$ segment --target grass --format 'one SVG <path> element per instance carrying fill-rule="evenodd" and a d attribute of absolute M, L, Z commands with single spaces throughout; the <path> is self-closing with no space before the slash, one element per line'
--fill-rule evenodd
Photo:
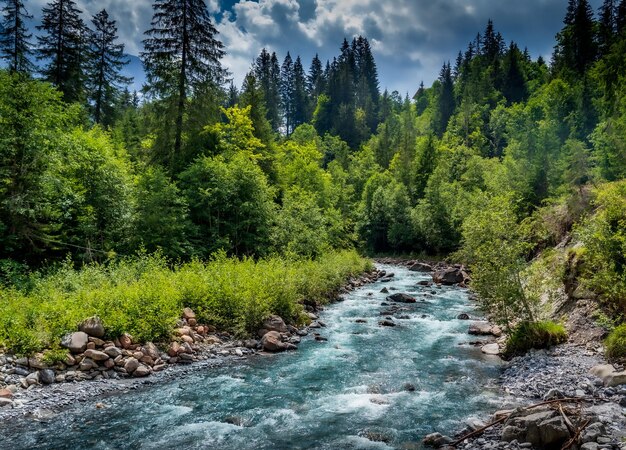
<path fill-rule="evenodd" d="M 164 257 L 157 255 L 144 255 L 107 265 L 90 265 L 77 270 L 68 263 L 49 276 L 33 275 L 27 288 L 0 288 L 0 347 L 17 354 L 30 354 L 47 349 L 56 349 L 63 335 L 76 330 L 79 323 L 86 318 L 97 315 L 103 320 L 108 338 L 113 338 L 127 332 L 140 341 L 164 341 L 170 338 L 184 307 L 192 307 L 201 322 L 214 325 L 219 329 L 243 336 L 253 334 L 268 315 L 277 314 L 292 324 L 305 321 L 301 302 L 308 300 L 325 303 L 347 279 L 371 268 L 371 262 L 361 257 L 354 250 L 327 254 L 315 260 L 295 260 L 276 257 L 257 261 L 250 259 L 236 260 L 219 253 L 208 262 L 196 261 L 172 267 Z"/>
<path fill-rule="evenodd" d="M 516 326 L 507 339 L 506 346 L 505 355 L 509 357 L 525 353 L 531 349 L 544 349 L 567 341 L 567 333 L 563 325 L 548 321 L 541 321 L 539 322 L 523 322 Z"/>
<path fill-rule="evenodd" d="M 613 330 L 609 335 L 605 342 L 607 356 L 612 359 L 619 358 L 626 358 L 626 324 L 622 324 Z"/>

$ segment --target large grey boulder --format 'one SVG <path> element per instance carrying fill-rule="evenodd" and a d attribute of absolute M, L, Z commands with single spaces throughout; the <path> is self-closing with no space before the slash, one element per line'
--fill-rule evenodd
<path fill-rule="evenodd" d="M 401 293 L 397 293 L 392 295 L 391 295 L 386 298 L 387 301 L 399 303 L 415 303 L 418 301 L 413 297 L 408 295 L 408 294 Z"/>
<path fill-rule="evenodd" d="M 438 270 L 433 274 L 433 281 L 438 284 L 449 285 L 453 285 L 462 283 L 466 281 L 469 277 L 461 268 L 453 267 L 450 267 Z"/>
<path fill-rule="evenodd" d="M 281 317 L 277 316 L 270 316 L 263 324 L 263 329 L 269 331 L 273 331 L 281 333 L 285 333 L 289 331 L 284 321 Z"/>
<path fill-rule="evenodd" d="M 87 347 L 89 337 L 86 332 L 78 331 L 80 332 L 71 333 L 65 336 L 62 340 L 61 345 L 66 348 L 71 352 L 76 354 L 84 352 Z"/>
<path fill-rule="evenodd" d="M 83 321 L 79 326 L 79 330 L 91 336 L 96 338 L 100 338 L 104 337 L 105 333 L 105 329 L 103 323 L 99 317 L 94 316 Z"/>
<path fill-rule="evenodd" d="M 264 350 L 271 352 L 281 352 L 287 350 L 294 350 L 298 348 L 293 344 L 282 342 L 282 338 L 280 334 L 276 331 L 270 331 L 263 336 L 261 340 L 261 345 Z"/>
<path fill-rule="evenodd" d="M 39 370 L 39 379 L 41 383 L 46 385 L 53 384 L 55 381 L 55 374 L 54 370 L 50 369 Z"/>

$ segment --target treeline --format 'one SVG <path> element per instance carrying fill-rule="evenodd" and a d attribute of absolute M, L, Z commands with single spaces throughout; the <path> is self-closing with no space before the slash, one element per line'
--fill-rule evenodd
<path fill-rule="evenodd" d="M 111 19 L 100 18 L 109 32 L 101 34 L 99 62 L 117 61 L 106 69 L 107 96 L 97 120 L 95 103 L 84 72 L 98 51 L 78 52 L 81 65 L 71 68 L 76 58 L 44 58 L 43 78 L 52 84 L 33 79 L 27 44 L 15 46 L 10 43 L 29 41 L 23 1 L 7 2 L 1 48 L 10 68 L 1 74 L 0 103 L 2 121 L 0 258 L 32 263 L 64 257 L 68 253 L 78 260 L 106 260 L 116 254 L 132 254 L 142 248 L 176 258 L 205 257 L 220 249 L 234 255 L 301 254 L 315 257 L 328 249 L 356 246 L 375 252 L 451 253 L 464 247 L 469 260 L 469 224 L 478 223 L 477 212 L 509 214 L 515 227 L 545 205 L 578 195 L 597 183 L 623 179 L 626 171 L 625 38 L 625 2 L 605 1 L 596 18 L 587 0 L 570 1 L 551 62 L 532 58 L 528 51 L 500 35 L 491 21 L 452 62 L 444 63 L 439 79 L 430 87 L 421 85 L 412 99 L 380 91 L 376 64 L 366 37 L 343 41 L 337 57 L 325 63 L 315 56 L 307 71 L 301 59 L 262 50 L 240 88 L 233 85 L 221 63 L 225 51 L 203 0 L 157 0 L 141 54 L 148 79 L 142 93 L 134 95 L 125 90 L 120 73 L 124 60 Z M 52 24 L 58 10 L 81 19 L 71 0 L 55 0 L 44 9 Z M 46 48 L 47 37 L 53 37 L 44 20 L 39 50 Z M 66 42 L 80 42 L 86 28 L 82 31 Z M 575 217 L 562 225 L 569 230 Z"/>

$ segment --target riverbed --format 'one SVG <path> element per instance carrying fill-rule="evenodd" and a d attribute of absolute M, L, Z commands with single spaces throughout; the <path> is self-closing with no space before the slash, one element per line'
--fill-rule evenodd
<path fill-rule="evenodd" d="M 396 276 L 388 283 L 378 282 L 358 289 L 345 296 L 343 301 L 328 307 L 319 317 L 327 327 L 312 331 L 327 339 L 321 342 L 307 336 L 295 352 L 232 361 L 219 367 L 197 370 L 163 383 L 158 383 L 119 395 L 101 398 L 65 410 L 43 421 L 21 419 L 3 424 L 0 449 L 161 449 L 168 448 L 191 449 L 297 449 L 416 448 L 423 436 L 434 431 L 461 429 L 468 419 L 489 413 L 500 403 L 497 382 L 501 369 L 499 358 L 483 355 L 478 348 L 468 345 L 468 322 L 456 318 L 461 313 L 476 314 L 465 290 L 457 287 L 420 286 L 418 282 L 432 279 L 429 274 L 413 272 L 399 266 L 379 266 Z M 387 309 L 383 289 L 413 295 L 419 302 L 400 306 L 407 308 L 390 316 L 396 327 L 380 326 L 381 312 Z M 98 401 L 104 408 L 95 408 Z"/>

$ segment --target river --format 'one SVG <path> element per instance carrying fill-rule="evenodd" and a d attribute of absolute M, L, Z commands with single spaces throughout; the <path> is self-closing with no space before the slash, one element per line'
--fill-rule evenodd
<path fill-rule="evenodd" d="M 379 266 L 397 275 L 392 282 L 368 285 L 345 296 L 345 301 L 329 306 L 319 317 L 328 326 L 317 331 L 329 341 L 318 342 L 309 337 L 304 339 L 298 351 L 270 356 L 260 356 L 189 374 L 172 381 L 150 386 L 121 395 L 101 399 L 66 410 L 46 422 L 19 420 L 10 425 L 4 424 L 0 440 L 1 449 L 279 449 L 419 448 L 419 440 L 430 432 L 458 430 L 468 418 L 490 411 L 499 404 L 496 381 L 501 371 L 498 358 L 483 356 L 478 348 L 460 344 L 471 340 L 467 334 L 468 322 L 456 319 L 460 313 L 474 313 L 466 291 L 455 287 L 436 288 L 416 285 L 419 281 L 431 279 L 428 274 L 409 272 L 405 267 Z M 409 318 L 394 319 L 397 327 L 383 327 L 378 324 L 386 295 L 380 292 L 383 287 L 415 296 L 421 301 L 399 314 Z M 108 408 L 96 410 L 96 401 L 103 401 Z M 365 319 L 367 323 L 356 323 L 356 319 Z"/>

